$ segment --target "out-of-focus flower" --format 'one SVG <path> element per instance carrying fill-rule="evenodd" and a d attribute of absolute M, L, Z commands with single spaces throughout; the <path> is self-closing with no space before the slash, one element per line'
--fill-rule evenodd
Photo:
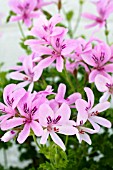
<path fill-rule="evenodd" d="M 25 1 L 21 0 L 9 0 L 9 5 L 12 11 L 16 14 L 17 14 L 16 16 L 12 16 L 10 20 L 11 21 L 18 21 L 22 20 L 28 28 L 29 27 L 32 25 L 32 19 L 40 16 L 40 12 L 34 11 L 34 10 L 36 6 L 36 2 L 37 4 L 36 0 L 31 0 L 33 1 L 29 0 L 23 0 Z"/>
<path fill-rule="evenodd" d="M 32 55 L 24 57 L 22 61 L 22 66 L 16 68 L 16 71 L 9 74 L 9 77 L 12 79 L 22 81 L 24 82 L 19 83 L 16 87 L 16 89 L 19 88 L 27 86 L 29 84 L 30 84 L 28 90 L 28 91 L 32 91 L 34 86 L 34 82 L 35 82 L 39 79 L 41 75 L 43 70 L 41 69 L 43 68 L 38 69 L 38 67 L 36 70 L 35 68 L 36 66 L 34 62 L 33 61 L 34 57 L 33 59 L 34 54 L 32 54 Z M 35 69 L 35 72 L 34 70 Z M 23 72 L 25 73 L 22 73 Z"/>
<path fill-rule="evenodd" d="M 104 26 L 105 26 L 106 22 L 106 21 L 111 13 L 113 12 L 113 1 L 111 0 L 106 0 L 102 1 L 104 0 L 101 0 L 97 1 L 94 3 L 96 6 L 98 14 L 97 16 L 93 14 L 89 13 L 83 13 L 83 14 L 82 16 L 87 19 L 91 20 L 94 22 L 91 24 L 86 26 L 86 28 L 90 28 L 95 26 L 99 26 L 100 28 Z"/>

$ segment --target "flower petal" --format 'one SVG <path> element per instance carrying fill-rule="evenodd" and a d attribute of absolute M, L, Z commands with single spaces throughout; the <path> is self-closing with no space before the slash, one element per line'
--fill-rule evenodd
<path fill-rule="evenodd" d="M 43 130 L 41 126 L 38 122 L 34 121 L 31 122 L 31 127 L 36 136 L 41 136 L 43 132 Z"/>
<path fill-rule="evenodd" d="M 85 86 L 84 90 L 86 93 L 88 100 L 89 108 L 93 108 L 92 107 L 94 104 L 94 96 L 93 92 L 90 88 L 86 87 Z"/>
<path fill-rule="evenodd" d="M 30 124 L 25 124 L 23 129 L 19 134 L 17 140 L 20 144 L 24 142 L 26 140 L 30 133 Z"/>
<path fill-rule="evenodd" d="M 40 144 L 46 144 L 49 134 L 49 130 L 48 132 L 46 128 L 44 131 L 43 129 L 43 133 L 40 141 Z"/>
<path fill-rule="evenodd" d="M 53 141 L 65 151 L 66 149 L 64 144 L 57 134 L 53 132 L 51 132 L 50 135 Z"/>

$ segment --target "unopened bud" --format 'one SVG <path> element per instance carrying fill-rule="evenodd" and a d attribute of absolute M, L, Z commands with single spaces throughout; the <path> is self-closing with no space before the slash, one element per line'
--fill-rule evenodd
<path fill-rule="evenodd" d="M 7 142 L 12 139 L 14 138 L 17 133 L 17 131 L 10 130 L 12 131 L 8 131 L 1 137 L 1 141 L 6 142 Z"/>

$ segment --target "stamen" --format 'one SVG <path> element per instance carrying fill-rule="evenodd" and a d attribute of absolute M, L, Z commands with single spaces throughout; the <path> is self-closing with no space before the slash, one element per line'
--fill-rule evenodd
<path fill-rule="evenodd" d="M 13 97 L 10 101 L 9 96 L 7 96 L 7 102 L 11 107 L 14 101 L 14 99 Z"/>
<path fill-rule="evenodd" d="M 62 45 L 61 49 L 62 47 L 62 49 L 66 48 L 66 44 L 63 44 L 65 45 Z"/>
<path fill-rule="evenodd" d="M 104 59 L 105 53 L 103 52 L 101 52 L 100 61 L 103 61 Z"/>
<path fill-rule="evenodd" d="M 34 114 L 37 110 L 37 109 L 36 105 L 31 111 L 31 114 L 34 115 Z"/>
<path fill-rule="evenodd" d="M 25 113 L 29 113 L 29 108 L 27 108 L 27 103 L 24 104 L 24 109 L 23 109 Z"/>
<path fill-rule="evenodd" d="M 98 63 L 98 59 L 93 53 L 93 56 L 92 57 L 96 64 Z"/>

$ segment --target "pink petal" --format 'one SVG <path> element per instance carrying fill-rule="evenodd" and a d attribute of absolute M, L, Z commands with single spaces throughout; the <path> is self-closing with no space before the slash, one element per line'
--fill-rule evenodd
<path fill-rule="evenodd" d="M 31 127 L 36 136 L 41 136 L 43 134 L 43 130 L 41 126 L 38 122 L 34 121 L 31 122 Z"/>
<path fill-rule="evenodd" d="M 63 100 L 61 99 L 64 99 L 66 90 L 66 85 L 62 83 L 60 83 L 58 89 L 55 99 L 55 100 L 59 102 Z"/>
<path fill-rule="evenodd" d="M 95 84 L 98 90 L 98 91 L 103 92 L 108 91 L 108 87 L 106 86 L 107 82 L 109 84 L 111 84 L 109 79 L 101 75 L 97 75 L 95 79 Z"/>
<path fill-rule="evenodd" d="M 49 134 L 49 130 L 48 132 L 46 128 L 44 131 L 43 129 L 43 133 L 40 141 L 40 144 L 46 144 Z"/>
<path fill-rule="evenodd" d="M 85 86 L 84 90 L 86 93 L 88 99 L 89 109 L 93 107 L 92 106 L 94 105 L 94 96 L 93 92 L 90 88 L 86 87 Z"/>
<path fill-rule="evenodd" d="M 77 125 L 79 125 L 83 124 L 87 121 L 88 117 L 88 113 L 86 109 L 87 109 L 88 104 L 85 100 L 81 99 L 78 99 L 76 102 L 76 108 L 78 112 L 77 117 Z M 82 106 L 82 107 L 81 108 L 81 106 Z"/>
<path fill-rule="evenodd" d="M 70 95 L 67 99 L 67 103 L 70 105 L 74 103 L 79 99 L 81 99 L 81 94 L 79 93 L 74 93 Z"/>
<path fill-rule="evenodd" d="M 67 125 L 61 125 L 63 126 L 58 126 L 56 127 L 60 130 L 59 131 L 58 133 L 66 135 L 76 135 L 74 134 L 78 133 L 78 129 L 74 127 Z"/>
<path fill-rule="evenodd" d="M 51 25 L 51 27 L 56 27 L 54 26 L 63 20 L 63 19 L 60 14 L 57 14 L 52 17 L 51 18 L 49 21 L 49 25 Z"/>
<path fill-rule="evenodd" d="M 24 74 L 17 71 L 15 72 L 9 73 L 9 77 L 12 79 L 17 80 L 24 80 L 27 76 L 28 78 L 28 76 Z"/>
<path fill-rule="evenodd" d="M 12 129 L 13 128 L 23 124 L 25 119 L 23 118 L 15 118 L 17 117 L 7 120 L 2 124 L 1 125 L 1 129 L 4 130 Z"/>
<path fill-rule="evenodd" d="M 53 141 L 65 151 L 66 149 L 64 144 L 57 134 L 53 132 L 51 132 L 50 135 Z"/>
<path fill-rule="evenodd" d="M 95 81 L 95 77 L 99 74 L 101 73 L 95 69 L 94 70 L 93 69 L 89 75 L 89 83 L 91 83 Z"/>
<path fill-rule="evenodd" d="M 38 111 L 39 117 L 39 122 L 42 126 L 47 127 L 48 126 L 47 122 L 47 118 L 50 117 L 53 121 L 54 117 L 54 112 L 53 111 L 48 104 L 42 104 L 39 108 L 39 113 Z"/>
<path fill-rule="evenodd" d="M 60 120 L 57 122 L 62 125 L 63 124 L 67 123 L 68 122 L 71 115 L 71 111 L 69 107 L 66 103 L 63 103 L 60 108 L 59 108 L 55 114 L 55 119 L 59 116 L 61 116 Z"/>
<path fill-rule="evenodd" d="M 85 134 L 79 134 L 82 142 L 82 140 L 83 140 L 89 144 L 90 146 L 91 144 L 92 143 L 90 138 L 88 134 L 84 133 Z M 80 141 L 80 143 L 81 143 L 81 142 Z"/>
<path fill-rule="evenodd" d="M 99 113 L 104 111 L 108 109 L 110 107 L 110 103 L 108 102 L 103 102 L 105 103 L 100 103 L 98 104 L 90 110 L 90 113 L 98 111 Z"/>
<path fill-rule="evenodd" d="M 112 125 L 111 122 L 104 118 L 97 116 L 92 116 L 91 119 L 95 122 L 105 127 L 110 128 L 111 128 Z"/>
<path fill-rule="evenodd" d="M 109 72 L 113 73 L 113 64 L 108 64 L 104 66 L 104 70 L 107 72 Z"/>
<path fill-rule="evenodd" d="M 99 101 L 101 103 L 102 103 L 108 100 L 111 94 L 107 91 L 107 92 L 104 93 L 101 97 Z"/>
<path fill-rule="evenodd" d="M 89 121 L 93 127 L 98 133 L 100 129 L 100 126 L 92 120 L 92 117 L 88 118 Z"/>
<path fill-rule="evenodd" d="M 39 67 L 43 69 L 46 68 L 52 64 L 55 59 L 55 57 L 48 57 L 46 58 L 41 60 L 38 64 Z"/>
<path fill-rule="evenodd" d="M 64 61 L 62 57 L 63 56 L 58 56 L 56 59 L 56 68 L 58 72 L 62 72 L 64 65 Z"/>
<path fill-rule="evenodd" d="M 95 21 L 97 18 L 98 17 L 94 15 L 89 13 L 84 13 L 83 12 L 82 17 L 93 20 Z"/>
<path fill-rule="evenodd" d="M 17 140 L 20 144 L 24 142 L 26 140 L 30 133 L 30 124 L 25 124 L 23 129 L 19 134 Z"/>
<path fill-rule="evenodd" d="M 29 92 L 32 92 L 34 86 L 34 82 L 31 82 L 28 89 Z"/>

